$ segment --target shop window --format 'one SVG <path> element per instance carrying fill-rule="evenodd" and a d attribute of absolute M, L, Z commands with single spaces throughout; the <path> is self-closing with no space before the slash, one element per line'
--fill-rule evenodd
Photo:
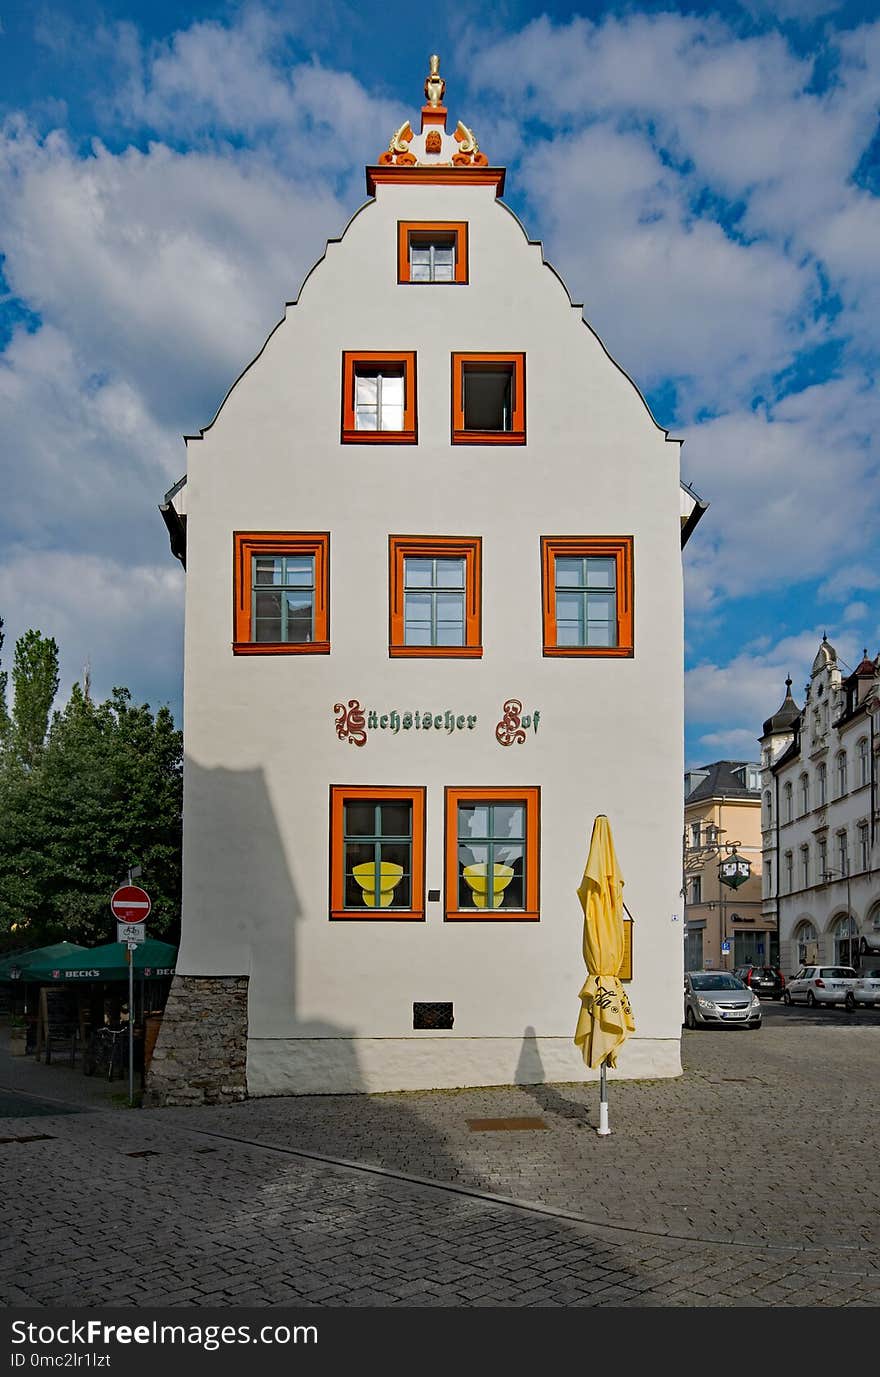
<path fill-rule="evenodd" d="M 454 353 L 452 357 L 452 442 L 458 444 L 525 444 L 525 353 Z"/>
<path fill-rule="evenodd" d="M 390 536 L 389 541 L 390 609 L 389 654 L 393 657 L 454 657 L 477 658 L 482 655 L 481 634 L 481 537 L 418 537 Z"/>
<path fill-rule="evenodd" d="M 422 222 L 398 221 L 398 281 L 402 284 L 429 283 L 466 284 L 468 280 L 468 235 L 466 222 Z"/>
<path fill-rule="evenodd" d="M 416 357 L 414 352 L 346 351 L 343 355 L 343 375 L 342 440 L 347 443 L 415 443 L 417 439 L 416 408 Z"/>
<path fill-rule="evenodd" d="M 545 656 L 595 656 L 628 657 L 633 655 L 633 537 L 541 537 L 543 625 L 543 652 Z"/>
<path fill-rule="evenodd" d="M 487 789 L 453 788 L 446 789 L 446 819 L 445 916 L 447 921 L 539 920 L 539 787 Z"/>
<path fill-rule="evenodd" d="M 330 847 L 331 854 L 330 917 L 339 920 L 424 920 L 425 826 L 425 788 L 331 786 Z"/>
<path fill-rule="evenodd" d="M 329 653 L 329 533 L 236 532 L 234 536 L 234 621 L 233 650 L 235 654 Z"/>

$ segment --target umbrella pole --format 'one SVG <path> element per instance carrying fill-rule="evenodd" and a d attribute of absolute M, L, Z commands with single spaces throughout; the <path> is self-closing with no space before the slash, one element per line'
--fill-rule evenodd
<path fill-rule="evenodd" d="M 606 1062 L 604 1058 L 600 1065 L 600 1085 L 599 1126 L 596 1133 L 600 1136 L 608 1136 L 611 1132 L 608 1120 L 607 1080 Z"/>

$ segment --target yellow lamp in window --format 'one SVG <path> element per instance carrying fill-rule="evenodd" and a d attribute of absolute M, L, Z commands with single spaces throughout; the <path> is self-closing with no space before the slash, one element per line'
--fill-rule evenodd
<path fill-rule="evenodd" d="M 378 906 L 385 908 L 391 905 L 395 888 L 403 876 L 403 867 L 399 864 L 382 861 L 378 867 L 379 892 Z M 351 873 L 363 891 L 362 897 L 365 905 L 372 908 L 377 906 L 376 892 L 377 866 L 375 861 L 354 866 Z"/>
<path fill-rule="evenodd" d="M 490 881 L 487 863 L 483 862 L 463 867 L 462 875 L 472 892 L 474 905 L 479 908 L 500 908 L 504 899 L 504 891 L 513 877 L 515 871 L 511 866 L 498 862 L 492 863 L 491 892 L 489 895 Z"/>

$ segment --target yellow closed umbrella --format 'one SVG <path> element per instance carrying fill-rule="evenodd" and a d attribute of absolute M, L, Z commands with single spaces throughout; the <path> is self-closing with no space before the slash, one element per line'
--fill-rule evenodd
<path fill-rule="evenodd" d="M 630 1003 L 619 977 L 625 954 L 623 918 L 623 879 L 617 860 L 608 816 L 598 815 L 594 822 L 587 863 L 577 892 L 584 914 L 583 953 L 588 975 L 580 993 L 581 1006 L 574 1041 L 581 1049 L 585 1064 L 591 1068 L 600 1067 L 600 1136 L 609 1134 L 606 1077 L 606 1066 L 616 1067 L 617 1051 L 635 1027 Z"/>

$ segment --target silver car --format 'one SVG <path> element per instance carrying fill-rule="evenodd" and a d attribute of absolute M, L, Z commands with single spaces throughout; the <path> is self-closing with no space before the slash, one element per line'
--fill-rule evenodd
<path fill-rule="evenodd" d="M 684 1001 L 684 1022 L 689 1029 L 709 1026 L 738 1025 L 753 1029 L 761 1028 L 762 1016 L 760 998 L 728 971 L 693 971 L 685 974 Z"/>
<path fill-rule="evenodd" d="M 817 966 L 803 966 L 787 983 L 783 996 L 786 1006 L 803 1001 L 810 1009 L 820 1005 L 844 1004 L 849 1011 L 855 1007 L 857 974 L 854 968 L 846 966 Z"/>

